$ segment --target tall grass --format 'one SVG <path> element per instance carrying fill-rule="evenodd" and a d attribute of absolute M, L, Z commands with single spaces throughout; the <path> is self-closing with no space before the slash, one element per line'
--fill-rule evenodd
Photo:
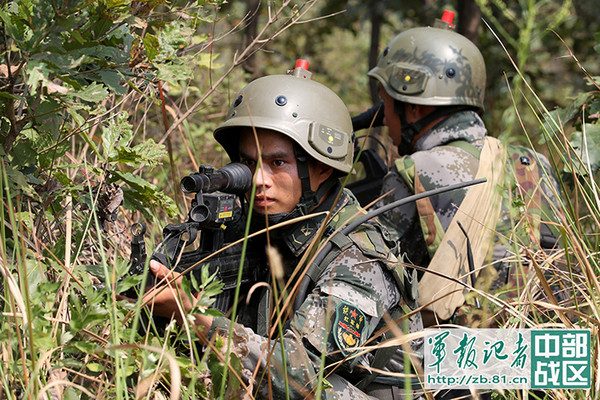
<path fill-rule="evenodd" d="M 549 215 L 542 215 L 542 220 L 558 229 L 560 250 L 552 253 L 537 251 L 530 244 L 514 242 L 513 255 L 525 255 L 531 261 L 520 287 L 508 293 L 498 293 L 494 296 L 485 294 L 496 306 L 483 318 L 493 318 L 493 311 L 509 311 L 510 318 L 500 318 L 502 327 L 555 328 L 578 328 L 591 330 L 591 378 L 592 386 L 590 390 L 548 390 L 543 393 L 550 398 L 565 399 L 597 399 L 599 391 L 599 344 L 598 340 L 600 296 L 598 255 L 600 250 L 598 238 L 600 213 L 598 190 L 598 147 L 593 145 L 596 139 L 598 116 L 594 114 L 598 108 L 598 82 L 580 64 L 582 76 L 587 77 L 592 91 L 580 94 L 571 105 L 562 109 L 548 110 L 522 73 L 518 64 L 506 52 L 526 89 L 511 92 L 518 122 L 525 119 L 524 114 L 535 117 L 539 121 L 538 131 L 531 132 L 521 123 L 523 137 L 530 146 L 547 155 L 557 176 L 560 190 L 552 193 L 557 201 Z M 520 398 L 522 394 L 509 392 L 502 395 L 511 398 Z M 578 63 L 577 58 L 571 53 L 573 62 Z M 549 176 L 539 177 L 549 182 Z M 524 103 L 528 107 L 517 107 Z M 533 396 L 541 396 L 540 391 Z"/>

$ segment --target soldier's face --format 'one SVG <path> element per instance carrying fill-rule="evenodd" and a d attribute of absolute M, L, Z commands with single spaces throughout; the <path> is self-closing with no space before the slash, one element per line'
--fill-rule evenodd
<path fill-rule="evenodd" d="M 240 161 L 246 164 L 253 171 L 256 188 L 253 207 L 255 211 L 266 214 L 283 213 L 290 213 L 300 201 L 302 190 L 292 140 L 280 133 L 264 129 L 257 129 L 256 138 L 252 130 L 247 129 L 240 135 Z M 321 164 L 310 162 L 309 171 L 312 190 L 316 190 L 322 182 L 319 166 Z M 246 196 L 250 200 L 250 192 Z"/>
<path fill-rule="evenodd" d="M 398 146 L 401 142 L 401 137 L 402 135 L 400 118 L 395 112 L 394 104 L 394 100 L 385 90 L 380 84 L 379 87 L 379 94 L 384 103 L 384 118 L 383 122 L 388 128 L 388 132 L 393 141 L 394 146 Z"/>

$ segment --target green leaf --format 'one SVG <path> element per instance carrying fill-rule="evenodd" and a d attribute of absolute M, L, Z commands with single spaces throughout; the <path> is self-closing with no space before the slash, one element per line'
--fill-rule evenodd
<path fill-rule="evenodd" d="M 210 69 L 213 68 L 213 69 L 220 68 L 224 65 L 222 64 L 217 64 L 215 61 L 219 54 L 217 53 L 201 53 L 192 59 L 198 67 Z"/>
<path fill-rule="evenodd" d="M 71 31 L 71 37 L 73 37 L 78 43 L 83 45 L 85 42 L 85 41 L 80 32 L 76 30 L 72 30 L 74 31 Z"/>
<path fill-rule="evenodd" d="M 143 40 L 144 47 L 146 51 L 147 58 L 151 61 L 155 59 L 159 53 L 159 48 L 160 44 L 158 38 L 155 36 L 150 34 L 146 34 Z"/>
<path fill-rule="evenodd" d="M 122 293 L 126 291 L 131 288 L 138 286 L 141 282 L 144 276 L 140 275 L 132 275 L 126 277 L 119 281 L 119 282 L 116 289 L 118 293 Z"/>
<path fill-rule="evenodd" d="M 188 64 L 170 63 L 172 64 L 159 64 L 155 66 L 158 70 L 158 79 L 172 84 L 177 86 L 179 81 L 191 79 L 193 75 L 192 70 L 190 65 Z"/>
<path fill-rule="evenodd" d="M 22 97 L 6 92 L 2 91 L 0 91 L 0 96 L 1 98 L 17 100 L 22 100 Z"/>
<path fill-rule="evenodd" d="M 104 370 L 104 366 L 101 364 L 93 362 L 91 362 L 86 364 L 86 368 L 90 371 L 96 373 L 100 372 Z"/>
<path fill-rule="evenodd" d="M 111 172 L 113 176 L 126 183 L 132 188 L 130 189 L 124 188 L 125 205 L 127 206 L 129 198 L 135 199 L 152 208 L 159 207 L 168 213 L 170 217 L 174 217 L 180 214 L 173 199 L 170 198 L 156 188 L 156 186 L 138 176 L 132 174 L 128 172 L 124 172 L 115 170 Z M 110 181 L 114 180 L 112 177 Z"/>
<path fill-rule="evenodd" d="M 76 341 L 78 342 L 73 342 L 71 343 L 74 347 L 80 351 L 85 354 L 90 354 L 94 352 L 99 348 L 98 344 L 95 343 L 90 341 Z"/>
<path fill-rule="evenodd" d="M 80 127 L 82 127 L 85 123 L 85 118 L 79 113 L 77 111 L 75 107 L 70 107 L 65 111 L 67 111 L 75 123 Z"/>
<path fill-rule="evenodd" d="M 24 193 L 30 197 L 34 199 L 38 199 L 40 197 L 30 183 L 30 177 L 18 170 L 9 166 L 6 170 L 7 177 L 9 186 L 12 191 L 20 191 Z"/>
<path fill-rule="evenodd" d="M 112 119 L 108 121 L 108 125 L 102 128 L 102 132 L 101 136 L 105 157 L 110 160 L 117 156 L 119 149 L 128 146 L 133 136 L 133 129 L 131 125 L 128 121 L 128 112 L 122 111 Z"/>
<path fill-rule="evenodd" d="M 95 82 L 93 82 L 86 86 L 81 90 L 73 90 L 67 93 L 70 96 L 79 98 L 85 101 L 88 101 L 94 103 L 99 103 L 103 100 L 108 96 L 108 92 L 106 88 L 103 84 L 99 84 Z"/>
<path fill-rule="evenodd" d="M 588 175 L 589 172 L 594 173 L 600 166 L 600 125 L 596 124 L 585 124 L 585 143 L 583 132 L 574 132 L 570 143 L 578 157 L 573 157 L 574 171 L 580 175 Z M 565 171 L 570 172 L 570 167 L 566 162 L 565 167 Z M 590 172 L 588 168 L 588 162 L 591 168 Z M 582 162 L 578 162 L 580 158 Z"/>
<path fill-rule="evenodd" d="M 203 315 L 207 316 L 218 317 L 222 317 L 223 315 L 224 314 L 215 309 L 214 309 L 211 308 L 204 311 Z"/>
<path fill-rule="evenodd" d="M 61 331 L 58 331 L 59 338 L 58 343 L 61 345 L 65 345 L 72 341 L 72 340 L 74 336 L 71 332 L 67 331 L 61 333 Z"/>
<path fill-rule="evenodd" d="M 176 60 L 178 57 L 177 52 L 189 44 L 193 32 L 192 28 L 183 21 L 173 21 L 166 26 L 160 32 L 158 36 L 158 40 L 160 44 L 160 52 L 156 59 L 160 61 Z"/>
<path fill-rule="evenodd" d="M 41 352 L 55 347 L 55 343 L 54 338 L 49 332 L 42 332 L 38 329 L 33 337 L 33 341 L 36 348 Z"/>
<path fill-rule="evenodd" d="M 70 296 L 70 306 L 71 314 L 70 327 L 74 333 L 78 332 L 90 325 L 105 323 L 108 312 L 106 309 L 98 305 L 88 305 L 82 308 L 81 303 L 73 299 L 77 296 Z"/>
<path fill-rule="evenodd" d="M 44 83 L 48 81 L 48 76 L 50 71 L 46 64 L 39 61 L 34 60 L 30 60 L 26 68 L 27 83 L 29 86 L 31 95 L 36 95 L 38 92 L 38 87 L 41 82 L 44 86 Z"/>
<path fill-rule="evenodd" d="M 82 130 L 78 131 L 79 135 L 90 147 L 97 156 L 102 157 L 102 155 L 98 148 L 92 139 L 88 136 L 86 132 Z"/>
<path fill-rule="evenodd" d="M 543 121 L 542 126 L 543 130 L 546 134 L 540 136 L 540 144 L 545 143 L 549 138 L 553 138 L 560 134 L 561 126 L 564 126 L 578 116 L 580 108 L 586 103 L 587 103 L 592 95 L 591 93 L 580 93 L 577 97 L 567 108 L 558 108 L 549 112 L 543 116 Z"/>
<path fill-rule="evenodd" d="M 113 159 L 113 161 L 117 161 L 133 167 L 139 167 L 141 163 L 146 163 L 148 167 L 152 168 L 159 164 L 165 156 L 168 156 L 164 145 L 157 144 L 152 138 L 146 141 L 137 145 L 132 148 L 126 147 L 121 147 L 117 148 L 117 154 Z"/>
<path fill-rule="evenodd" d="M 126 89 L 125 86 L 121 85 L 121 82 L 124 81 L 124 77 L 116 70 L 103 70 L 98 72 L 99 76 L 100 76 L 103 83 L 111 89 L 118 95 L 122 95 L 126 93 Z"/>
<path fill-rule="evenodd" d="M 12 160 L 13 165 L 22 167 L 25 166 L 33 166 L 37 164 L 37 149 L 31 141 L 22 141 L 15 144 L 11 150 Z"/>

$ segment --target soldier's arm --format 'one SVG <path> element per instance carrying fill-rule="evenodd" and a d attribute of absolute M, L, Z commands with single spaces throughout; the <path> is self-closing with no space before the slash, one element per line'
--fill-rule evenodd
<path fill-rule="evenodd" d="M 175 318 L 179 325 L 183 325 L 185 316 L 194 306 L 195 299 L 191 298 L 184 294 L 179 285 L 181 281 L 182 277 L 179 273 L 172 271 L 168 268 L 155 260 L 150 260 L 150 270 L 155 276 L 157 282 L 161 282 L 161 285 L 149 291 L 144 294 L 144 302 L 149 305 L 154 315 L 169 318 Z M 206 335 L 213 324 L 213 318 L 205 315 L 195 315 L 194 323 L 198 328 L 202 329 Z"/>
<path fill-rule="evenodd" d="M 395 306 L 400 301 L 400 294 L 393 280 L 379 263 L 368 259 L 354 246 L 339 255 L 321 276 L 312 292 L 308 296 L 294 316 L 288 329 L 284 331 L 283 337 L 276 340 L 270 340 L 234 323 L 233 334 L 228 335 L 229 319 L 215 318 L 212 331 L 232 339 L 232 345 L 238 350 L 238 354 L 246 354 L 242 359 L 243 366 L 250 371 L 259 370 L 256 376 L 260 377 L 268 369 L 271 376 L 260 384 L 261 394 L 277 398 L 285 397 L 287 380 L 291 398 L 303 398 L 316 391 L 322 354 L 326 354 L 325 365 L 330 366 L 339 361 L 339 365 L 330 369 L 324 374 L 325 380 L 334 387 L 324 390 L 325 399 L 335 395 L 342 390 L 358 399 L 364 394 L 335 373 L 343 371 L 345 376 L 356 376 L 356 382 L 365 373 L 363 369 L 355 368 L 358 362 L 368 367 L 368 359 L 364 357 L 350 357 L 356 352 L 355 348 L 365 343 L 372 335 L 382 318 L 384 312 Z M 274 393 L 268 393 L 268 381 Z M 332 370 L 335 375 L 327 376 Z M 272 355 L 267 354 L 270 348 Z"/>
<path fill-rule="evenodd" d="M 394 208 L 382 214 L 378 217 L 381 221 L 388 229 L 393 239 L 397 240 L 403 237 L 406 233 L 411 224 L 417 216 L 417 212 L 414 201 L 401 206 Z M 384 177 L 381 194 L 389 193 L 383 199 L 378 202 L 376 207 L 380 207 L 415 194 L 413 189 L 409 186 L 397 171 L 395 167 L 392 167 L 389 173 Z"/>

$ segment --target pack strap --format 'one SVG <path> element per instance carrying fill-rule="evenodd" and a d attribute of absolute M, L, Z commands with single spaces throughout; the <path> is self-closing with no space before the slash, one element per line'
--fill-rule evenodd
<path fill-rule="evenodd" d="M 477 147 L 465 140 L 456 140 L 446 144 L 446 146 L 451 146 L 459 148 L 473 156 L 475 158 L 479 160 L 480 158 L 481 152 Z"/>
<path fill-rule="evenodd" d="M 338 232 L 329 239 L 332 244 L 334 245 L 320 263 L 316 264 L 313 263 L 307 271 L 306 276 L 310 277 L 311 281 L 315 282 L 329 264 L 344 250 L 350 246 L 353 242 L 349 237 Z"/>
<path fill-rule="evenodd" d="M 426 197 L 415 201 L 415 205 L 418 213 L 420 225 L 430 258 L 434 256 L 444 236 L 444 230 L 438 217 L 430 197 Z M 413 188 L 413 192 L 417 194 L 427 191 L 421 182 L 415 166 L 414 160 L 408 157 L 401 157 L 395 161 L 395 166 L 399 174 L 408 185 Z"/>

